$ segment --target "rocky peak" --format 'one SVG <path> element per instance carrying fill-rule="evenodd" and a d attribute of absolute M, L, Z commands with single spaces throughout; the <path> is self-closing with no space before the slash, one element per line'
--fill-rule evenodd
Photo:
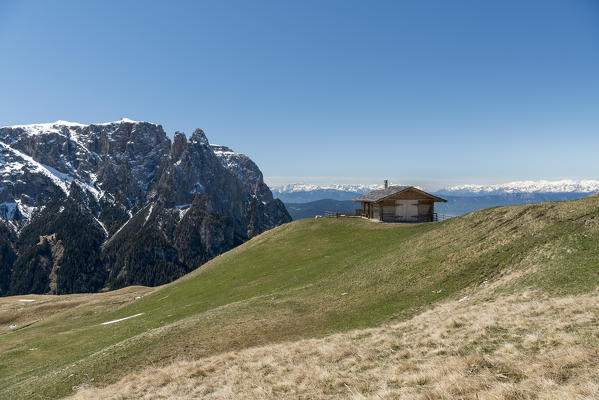
<path fill-rule="evenodd" d="M 204 146 L 209 146 L 209 143 L 207 138 L 203 130 L 198 128 L 192 134 L 190 138 L 190 143 L 197 143 Z"/>
<path fill-rule="evenodd" d="M 185 134 L 181 132 L 176 131 L 173 138 L 173 142 L 171 146 L 171 160 L 178 161 L 183 153 L 187 146 L 187 139 Z"/>
<path fill-rule="evenodd" d="M 272 194 L 267 186 L 264 182 L 262 173 L 257 165 L 247 156 L 243 154 L 234 152 L 231 148 L 221 145 L 211 145 L 213 152 L 221 161 L 223 165 L 239 178 L 239 179 L 253 195 L 257 196 L 266 201 L 272 200 Z"/>

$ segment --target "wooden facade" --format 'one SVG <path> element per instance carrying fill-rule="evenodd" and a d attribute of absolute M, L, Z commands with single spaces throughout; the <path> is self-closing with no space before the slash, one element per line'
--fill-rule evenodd
<path fill-rule="evenodd" d="M 360 215 L 367 218 L 384 222 L 430 222 L 435 220 L 434 202 L 446 202 L 446 200 L 430 194 L 411 186 L 392 186 L 384 189 L 374 191 L 361 196 L 351 201 L 361 202 Z"/>

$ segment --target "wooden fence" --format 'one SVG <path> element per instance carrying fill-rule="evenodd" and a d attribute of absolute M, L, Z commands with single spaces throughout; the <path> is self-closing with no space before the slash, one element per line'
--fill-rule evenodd
<path fill-rule="evenodd" d="M 451 215 L 434 213 L 431 221 L 430 216 L 425 216 L 418 218 L 414 221 L 409 222 L 439 222 L 455 217 Z M 344 216 L 348 213 L 344 213 L 337 211 L 324 211 L 324 218 L 339 218 L 340 216 Z M 402 222 L 400 217 L 396 216 L 392 214 L 385 213 L 383 216 L 383 220 L 389 222 Z M 367 215 L 360 209 L 356 209 L 354 212 L 354 216 L 360 216 L 367 217 Z"/>
<path fill-rule="evenodd" d="M 454 217 L 454 216 L 451 215 L 434 213 L 434 219 L 432 219 L 436 222 L 438 222 L 450 219 Z"/>

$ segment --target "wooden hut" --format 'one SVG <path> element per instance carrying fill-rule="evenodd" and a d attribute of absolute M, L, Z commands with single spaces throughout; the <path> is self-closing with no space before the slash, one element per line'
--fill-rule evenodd
<path fill-rule="evenodd" d="M 434 202 L 446 202 L 447 200 L 441 198 L 425 192 L 412 186 L 387 186 L 387 181 L 385 181 L 385 187 L 379 190 L 375 190 L 360 196 L 352 200 L 352 201 L 361 203 L 361 209 L 357 210 L 359 215 L 371 219 L 386 222 L 431 222 L 437 220 L 434 208 Z"/>

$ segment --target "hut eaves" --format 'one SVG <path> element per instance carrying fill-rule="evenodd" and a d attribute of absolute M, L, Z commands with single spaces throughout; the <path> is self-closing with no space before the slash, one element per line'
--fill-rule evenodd
<path fill-rule="evenodd" d="M 423 191 L 412 186 L 389 186 L 388 188 L 375 190 L 368 193 L 362 195 L 357 198 L 350 200 L 356 202 L 375 203 L 388 197 L 404 191 L 410 190 L 414 190 L 438 202 L 446 202 L 446 200 L 436 196 L 430 194 Z"/>

